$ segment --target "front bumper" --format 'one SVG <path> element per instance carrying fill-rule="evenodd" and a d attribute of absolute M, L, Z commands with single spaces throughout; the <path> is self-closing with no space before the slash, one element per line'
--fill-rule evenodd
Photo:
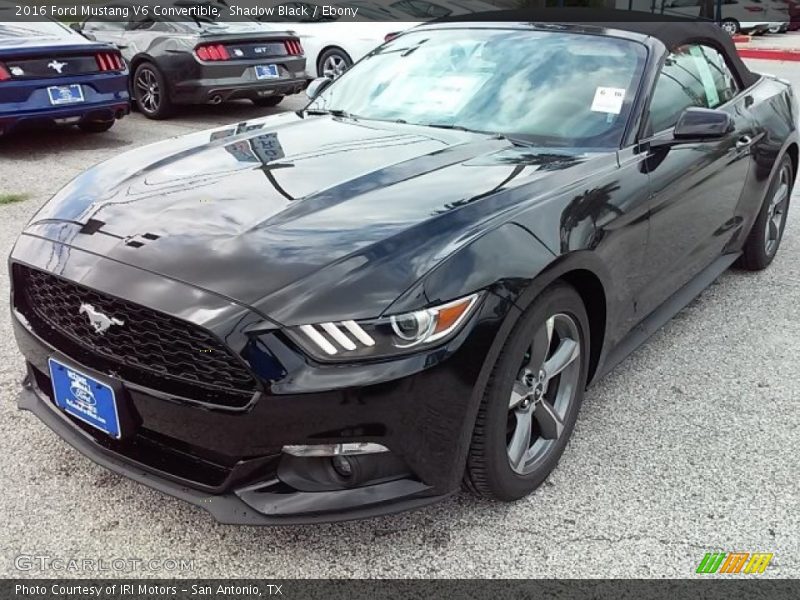
<path fill-rule="evenodd" d="M 428 353 L 388 362 L 334 367 L 317 365 L 274 338 L 268 342 L 285 367 L 246 407 L 213 407 L 132 382 L 106 368 L 100 369 L 91 356 L 55 347 L 40 336 L 28 319 L 16 310 L 11 311 L 16 340 L 27 362 L 28 378 L 18 406 L 34 413 L 61 437 L 97 463 L 149 486 L 202 507 L 223 523 L 288 524 L 356 519 L 414 508 L 439 500 L 459 489 L 478 403 L 487 374 L 485 364 L 507 306 L 498 297 L 488 294 L 479 312 L 457 338 Z M 138 424 L 134 436 L 119 442 L 64 414 L 53 402 L 46 360 L 55 354 L 65 355 L 83 369 L 118 379 L 126 390 L 124 402 Z M 370 442 L 384 445 L 399 466 L 387 476 L 350 485 L 304 480 L 280 450 L 287 445 L 335 444 L 345 442 Z M 163 278 L 136 268 L 100 260 L 73 248 L 60 274 L 79 281 L 87 259 L 92 261 L 90 287 L 144 304 L 155 299 L 147 290 L 165 286 Z M 193 302 L 198 312 L 230 312 L 232 308 L 202 310 L 221 300 L 180 282 L 170 282 L 171 289 L 157 309 L 166 312 Z M 55 243 L 22 237 L 11 259 L 34 264 Z M 238 312 L 212 326 L 241 353 L 240 332 L 229 329 L 232 322 L 244 327 L 252 320 Z"/>
<path fill-rule="evenodd" d="M 236 490 L 221 494 L 210 494 L 181 483 L 165 473 L 160 473 L 147 466 L 126 459 L 99 443 L 95 437 L 80 428 L 64 413 L 58 410 L 44 391 L 37 387 L 30 374 L 25 379 L 18 400 L 19 408 L 33 413 L 67 443 L 99 465 L 153 489 L 197 506 L 207 511 L 220 523 L 242 525 L 291 525 L 361 519 L 418 508 L 438 501 L 449 495 L 436 496 L 426 495 L 429 488 L 419 482 L 408 480 L 398 480 L 364 488 L 324 493 L 297 492 L 292 495 L 286 494 L 284 489 L 276 483 Z M 297 510 L 302 507 L 314 507 L 311 511 Z"/>

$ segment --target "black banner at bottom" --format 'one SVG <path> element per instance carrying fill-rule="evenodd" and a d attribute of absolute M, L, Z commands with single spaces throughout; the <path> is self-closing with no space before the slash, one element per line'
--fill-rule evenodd
<path fill-rule="evenodd" d="M 334 600 L 417 599 L 444 598 L 448 600 L 473 599 L 528 599 L 567 598 L 576 600 L 633 599 L 695 600 L 764 599 L 800 599 L 800 580 L 701 578 L 687 580 L 279 580 L 51 580 L 37 579 L 0 581 L 0 599 L 48 600 L 57 598 L 63 600 L 205 600 L 224 598 L 248 600 L 259 598 L 277 598 L 291 600 Z"/>

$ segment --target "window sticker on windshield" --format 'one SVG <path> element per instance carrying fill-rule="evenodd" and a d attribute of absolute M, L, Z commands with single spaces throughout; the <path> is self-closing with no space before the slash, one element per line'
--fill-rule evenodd
<path fill-rule="evenodd" d="M 700 46 L 690 46 L 690 53 L 694 59 L 695 65 L 700 75 L 701 80 L 708 102 L 708 106 L 712 108 L 718 106 L 720 102 L 718 93 L 712 72 L 709 64 Z"/>
<path fill-rule="evenodd" d="M 613 114 L 618 114 L 621 112 L 625 95 L 625 88 L 601 87 L 597 87 L 593 101 L 590 110 L 594 112 L 599 112 Z"/>

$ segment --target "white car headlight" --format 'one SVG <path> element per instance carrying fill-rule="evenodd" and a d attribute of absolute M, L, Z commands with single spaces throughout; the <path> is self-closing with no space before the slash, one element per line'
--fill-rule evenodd
<path fill-rule="evenodd" d="M 287 329 L 288 336 L 316 359 L 331 360 L 385 357 L 404 353 L 440 342 L 454 335 L 467 320 L 478 304 L 480 293 L 476 293 L 441 305 L 407 313 L 366 321 L 336 321 L 298 326 Z"/>

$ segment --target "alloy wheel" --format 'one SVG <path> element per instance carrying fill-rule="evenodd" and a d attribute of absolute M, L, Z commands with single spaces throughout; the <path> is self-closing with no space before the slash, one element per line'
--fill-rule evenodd
<path fill-rule="evenodd" d="M 548 318 L 536 333 L 527 351 L 510 396 L 507 432 L 507 453 L 511 469 L 522 476 L 533 472 L 564 432 L 566 416 L 577 395 L 581 369 L 581 341 L 578 324 L 574 318 L 566 314 L 560 313 Z"/>
<path fill-rule="evenodd" d="M 330 54 L 325 60 L 322 66 L 323 76 L 334 79 L 342 75 L 347 68 L 347 61 L 342 55 L 336 54 Z"/>
<path fill-rule="evenodd" d="M 150 113 L 157 112 L 161 102 L 161 93 L 155 73 L 149 69 L 141 69 L 138 75 L 135 83 L 137 90 L 137 95 L 142 109 Z"/>
<path fill-rule="evenodd" d="M 784 165 L 779 175 L 779 180 L 777 188 L 772 197 L 769 201 L 767 217 L 765 227 L 765 251 L 768 256 L 772 256 L 777 250 L 780 240 L 787 213 L 790 188 L 790 170 L 788 165 Z"/>

